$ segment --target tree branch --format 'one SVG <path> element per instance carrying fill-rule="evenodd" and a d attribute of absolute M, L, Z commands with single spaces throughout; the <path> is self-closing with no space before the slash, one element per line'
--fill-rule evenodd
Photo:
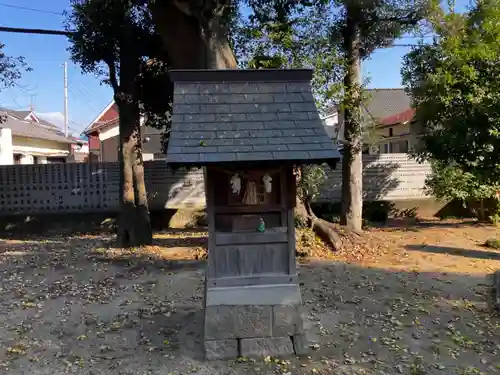
<path fill-rule="evenodd" d="M 421 19 L 421 17 L 414 17 L 402 18 L 394 17 L 390 17 L 388 18 L 378 19 L 377 22 L 398 23 L 396 24 L 403 25 L 415 26 Z"/>
<path fill-rule="evenodd" d="M 108 66 L 109 70 L 109 81 L 113 89 L 115 94 L 119 91 L 119 86 L 117 76 L 116 67 L 114 61 L 111 59 L 106 59 L 105 62 Z"/>

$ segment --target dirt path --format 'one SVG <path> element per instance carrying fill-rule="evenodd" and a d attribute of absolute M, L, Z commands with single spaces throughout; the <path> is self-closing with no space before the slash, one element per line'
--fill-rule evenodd
<path fill-rule="evenodd" d="M 500 235 L 499 230 L 491 227 L 448 225 L 439 226 L 376 230 L 367 233 L 365 243 L 348 254 L 328 255 L 329 259 L 304 260 L 299 269 L 305 309 L 304 313 L 311 349 L 310 358 L 278 360 L 271 359 L 205 363 L 201 359 L 202 289 L 204 236 L 197 233 L 157 235 L 157 246 L 125 253 L 109 248 L 107 237 L 65 238 L 55 236 L 30 241 L 0 240 L 0 374 L 163 374 L 222 374 L 500 374 L 500 319 L 491 315 L 487 304 L 489 289 L 486 274 L 500 267 L 500 253 L 478 246 L 488 238 Z"/>

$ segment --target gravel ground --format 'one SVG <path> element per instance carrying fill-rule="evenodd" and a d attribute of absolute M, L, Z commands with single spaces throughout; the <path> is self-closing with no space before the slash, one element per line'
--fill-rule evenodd
<path fill-rule="evenodd" d="M 497 229 L 469 227 L 423 228 L 414 231 L 394 229 L 369 232 L 367 243 L 383 256 L 361 257 L 357 263 L 338 254 L 337 259 L 305 259 L 299 267 L 305 309 L 304 315 L 310 347 L 310 357 L 277 359 L 271 358 L 206 363 L 202 359 L 200 334 L 202 321 L 203 235 L 193 233 L 157 235 L 156 246 L 126 252 L 108 247 L 109 238 L 103 236 L 73 237 L 54 236 L 26 240 L 0 239 L 0 374 L 58 374 L 195 374 L 199 375 L 234 374 L 500 374 L 500 319 L 489 309 L 490 287 L 487 272 L 500 268 L 500 252 L 487 251 L 477 245 L 481 237 L 497 233 Z"/>

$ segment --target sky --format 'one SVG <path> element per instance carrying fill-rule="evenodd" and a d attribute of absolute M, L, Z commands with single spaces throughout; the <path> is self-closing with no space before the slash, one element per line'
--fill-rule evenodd
<path fill-rule="evenodd" d="M 0 42 L 6 45 L 4 52 L 10 56 L 23 56 L 32 71 L 24 74 L 17 87 L 0 92 L 0 106 L 18 110 L 29 109 L 33 105 L 37 113 L 47 120 L 62 126 L 64 105 L 64 84 L 63 63 L 68 62 L 68 108 L 70 132 L 77 135 L 108 105 L 112 98 L 112 90 L 107 86 L 101 85 L 99 79 L 91 75 L 83 74 L 78 66 L 72 63 L 67 49 L 69 44 L 64 36 L 20 34 L 2 32 L 0 36 Z M 0 26 L 52 29 L 62 29 L 65 19 L 62 12 L 69 9 L 69 0 L 53 0 L 49 1 L 29 0 L 0 0 Z M 376 51 L 371 58 L 362 64 L 363 77 L 368 80 L 368 88 L 393 88 L 401 86 L 400 68 L 403 56 L 409 52 L 409 47 L 394 47 Z M 470 0 L 457 0 L 458 10 L 463 9 Z M 414 42 L 410 37 L 396 42 L 400 44 L 410 44 Z M 39 12 L 18 8 L 36 8 Z"/>

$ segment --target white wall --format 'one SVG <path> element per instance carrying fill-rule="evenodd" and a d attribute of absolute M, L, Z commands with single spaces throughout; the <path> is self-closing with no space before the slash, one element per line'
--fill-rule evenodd
<path fill-rule="evenodd" d="M 0 165 L 13 165 L 13 153 L 12 136 L 11 129 L 5 128 L 0 128 Z"/>
<path fill-rule="evenodd" d="M 338 135 L 338 115 L 337 113 L 329 115 L 323 118 L 325 129 L 329 137 L 333 139 L 337 139 Z"/>
<path fill-rule="evenodd" d="M 118 136 L 119 134 L 119 127 L 118 123 L 114 123 L 111 127 L 106 127 L 102 129 L 99 133 L 99 137 L 100 141 L 103 141 L 112 137 Z M 144 125 L 145 117 L 141 116 L 140 121 L 140 126 Z"/>
<path fill-rule="evenodd" d="M 84 143 L 82 144 L 75 144 L 71 146 L 74 153 L 83 154 L 88 154 L 89 152 L 89 145 L 88 143 Z"/>
<path fill-rule="evenodd" d="M 322 118 L 325 126 L 325 130 L 326 130 L 329 137 L 339 142 L 344 142 L 343 112 L 336 112 Z"/>
<path fill-rule="evenodd" d="M 119 135 L 119 127 L 117 123 L 116 125 L 109 128 L 106 128 L 99 132 L 99 140 L 102 141 L 103 141 L 110 138 L 115 137 Z"/>
<path fill-rule="evenodd" d="M 70 155 L 70 144 L 55 141 L 40 139 L 29 138 L 25 137 L 14 136 L 12 137 L 13 149 L 13 153 L 18 154 L 51 157 L 49 156 L 58 157 L 64 157 Z"/>
<path fill-rule="evenodd" d="M 20 164 L 25 165 L 34 164 L 34 159 L 32 155 L 28 154 L 22 154 L 20 160 Z"/>

